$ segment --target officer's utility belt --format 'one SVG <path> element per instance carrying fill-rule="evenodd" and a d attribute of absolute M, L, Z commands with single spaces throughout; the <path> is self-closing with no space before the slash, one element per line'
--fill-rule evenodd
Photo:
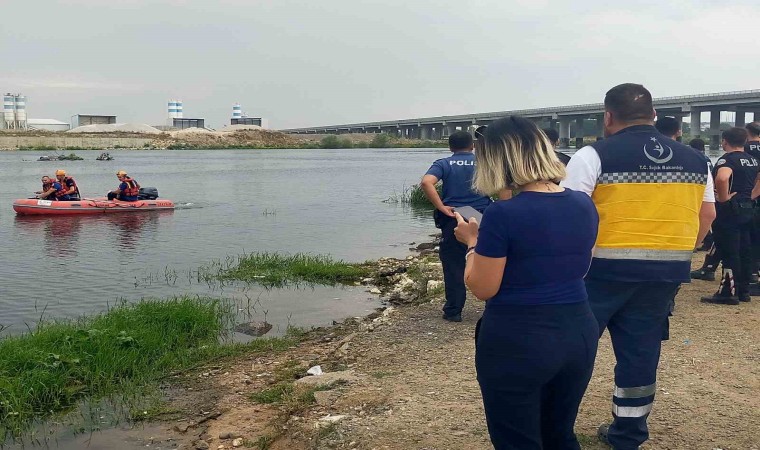
<path fill-rule="evenodd" d="M 745 199 L 741 200 L 734 197 L 729 200 L 729 202 L 733 213 L 738 223 L 745 223 L 749 222 L 753 219 L 755 211 L 755 202 L 749 199 Z"/>

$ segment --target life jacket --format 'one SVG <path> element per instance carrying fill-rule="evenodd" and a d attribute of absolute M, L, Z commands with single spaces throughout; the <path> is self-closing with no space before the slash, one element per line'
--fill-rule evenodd
<path fill-rule="evenodd" d="M 62 183 L 58 181 L 57 182 L 60 187 L 54 194 L 54 195 L 57 200 L 70 198 L 70 196 L 66 193 L 69 189 L 65 183 L 66 182 Z"/>
<path fill-rule="evenodd" d="M 125 176 L 123 182 L 127 184 L 127 188 L 121 192 L 122 196 L 127 197 L 137 197 L 139 194 L 140 185 L 133 179 Z"/>
<path fill-rule="evenodd" d="M 77 185 L 75 181 L 72 177 L 66 176 L 61 184 L 62 184 L 64 190 L 68 190 L 69 189 L 68 184 L 69 180 L 71 182 L 75 190 L 74 194 L 69 194 L 69 196 L 77 198 L 80 198 L 80 193 Z"/>
<path fill-rule="evenodd" d="M 688 282 L 692 254 L 699 228 L 699 213 L 707 184 L 708 168 L 704 158 L 689 147 L 659 134 L 653 126 L 642 125 L 629 127 L 610 137 L 592 144 L 601 161 L 601 172 L 592 196 L 600 217 L 599 229 L 594 255 L 588 277 L 625 282 L 659 281 L 664 282 Z"/>

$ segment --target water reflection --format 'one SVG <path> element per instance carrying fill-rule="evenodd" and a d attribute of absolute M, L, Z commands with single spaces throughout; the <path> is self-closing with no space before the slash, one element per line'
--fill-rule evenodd
<path fill-rule="evenodd" d="M 29 229 L 36 230 L 42 230 L 44 239 L 44 249 L 47 256 L 51 258 L 68 258 L 77 256 L 78 252 L 78 242 L 82 224 L 81 218 L 76 216 L 56 217 L 16 216 L 14 224 L 18 227 L 23 226 L 27 232 Z"/>

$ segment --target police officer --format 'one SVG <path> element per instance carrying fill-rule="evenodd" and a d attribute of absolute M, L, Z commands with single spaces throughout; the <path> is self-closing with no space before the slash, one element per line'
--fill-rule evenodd
<path fill-rule="evenodd" d="M 656 387 L 656 370 L 671 300 L 680 284 L 689 281 L 690 261 L 695 244 L 703 239 L 715 215 L 712 181 L 705 160 L 692 149 L 659 133 L 653 126 L 655 113 L 650 92 L 639 84 L 622 84 L 607 91 L 604 102 L 604 130 L 606 139 L 580 149 L 571 159 L 563 186 L 588 193 L 596 205 L 600 218 L 599 229 L 594 256 L 585 282 L 590 305 L 599 324 L 600 334 L 608 328 L 617 360 L 613 398 L 613 423 L 600 425 L 598 437 L 616 449 L 635 449 L 648 439 L 647 418 L 652 408 Z"/>
<path fill-rule="evenodd" d="M 469 206 L 481 212 L 491 203 L 491 199 L 472 190 L 472 182 L 475 165 L 473 150 L 474 146 L 472 135 L 465 131 L 456 131 L 449 136 L 449 145 L 452 155 L 434 162 L 422 179 L 421 188 L 436 209 L 434 215 L 436 226 L 442 230 L 442 236 L 439 248 L 439 254 L 443 267 L 446 302 L 443 308 L 443 319 L 454 322 L 462 322 L 461 314 L 466 298 L 466 288 L 464 282 L 465 256 L 468 248 L 456 240 L 454 230 L 457 224 L 454 212 L 455 207 Z M 436 183 L 443 182 L 441 198 L 436 189 Z"/>
<path fill-rule="evenodd" d="M 751 295 L 760 295 L 760 286 L 756 284 L 760 270 L 760 206 L 756 200 L 755 205 L 755 215 L 752 228 L 751 237 L 752 244 L 753 264 L 752 283 L 756 283 L 750 286 Z M 752 156 L 760 162 L 760 124 L 756 113 L 755 122 L 747 124 L 745 127 L 748 133 L 748 140 L 745 146 L 745 152 Z"/>
<path fill-rule="evenodd" d="M 555 154 L 560 161 L 561 161 L 566 167 L 570 160 L 570 156 L 556 150 L 559 146 L 559 135 L 558 131 L 553 128 L 546 128 L 542 130 L 549 140 L 554 148 Z"/>
<path fill-rule="evenodd" d="M 723 273 L 718 291 L 715 295 L 702 298 L 702 302 L 735 305 L 741 301 L 750 302 L 749 285 L 752 268 L 752 251 L 750 237 L 754 213 L 753 194 L 757 195 L 760 191 L 758 180 L 759 161 L 743 151 L 748 137 L 747 130 L 740 128 L 732 128 L 722 133 L 722 146 L 725 152 L 715 164 L 714 173 L 717 201 L 717 217 L 713 225 L 715 243 L 723 261 Z"/>

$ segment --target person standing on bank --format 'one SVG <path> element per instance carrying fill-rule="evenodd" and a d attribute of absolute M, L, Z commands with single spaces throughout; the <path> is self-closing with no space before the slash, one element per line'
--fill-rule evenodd
<path fill-rule="evenodd" d="M 520 193 L 509 201 L 497 201 L 484 212 L 481 225 L 473 218 L 464 218 L 457 213 L 456 238 L 470 248 L 466 255 L 465 282 L 477 298 L 486 301 L 485 311 L 476 328 L 476 368 L 483 399 L 490 438 L 496 450 L 581 449 L 573 430 L 578 408 L 591 376 L 598 343 L 598 327 L 588 304 L 583 278 L 589 266 L 598 226 L 598 216 L 592 201 L 585 194 L 558 186 L 566 171 L 545 135 L 532 121 L 513 116 L 488 125 L 483 144 L 477 151 L 474 184 L 479 192 L 488 193 L 517 189 Z"/>
<path fill-rule="evenodd" d="M 475 169 L 475 157 L 473 153 L 473 136 L 465 131 L 455 131 L 449 138 L 449 145 L 452 155 L 435 161 L 421 180 L 421 189 L 436 209 L 433 214 L 436 226 L 442 230 L 442 236 L 439 247 L 439 254 L 443 268 L 446 303 L 443 308 L 443 319 L 454 322 L 462 322 L 461 313 L 466 301 L 466 288 L 464 282 L 465 255 L 467 248 L 456 240 L 454 233 L 456 223 L 454 208 L 458 207 L 469 206 L 481 212 L 492 203 L 491 199 L 487 196 L 472 191 L 472 182 Z M 442 199 L 436 189 L 436 184 L 442 180 Z"/>
<path fill-rule="evenodd" d="M 628 83 L 617 86 L 607 92 L 604 101 L 604 139 L 581 149 L 571 159 L 562 186 L 584 192 L 591 196 L 599 213 L 600 221 L 594 256 L 585 282 L 590 305 L 598 322 L 600 334 L 608 328 L 616 358 L 612 424 L 599 426 L 598 437 L 618 450 L 636 449 L 648 439 L 647 417 L 652 409 L 656 388 L 656 371 L 671 301 L 680 284 L 689 282 L 690 262 L 695 244 L 703 240 L 715 216 L 712 180 L 705 160 L 691 148 L 662 135 L 653 126 L 655 113 L 650 92 L 641 85 Z"/>
<path fill-rule="evenodd" d="M 754 216 L 754 204 L 752 199 L 760 193 L 760 181 L 758 177 L 760 166 L 754 157 L 744 152 L 748 134 L 745 129 L 736 127 L 722 132 L 722 146 L 725 152 L 715 164 L 714 173 L 717 201 L 717 217 L 713 225 L 713 230 L 716 247 L 723 261 L 723 273 L 719 288 L 715 295 L 702 298 L 702 302 L 733 305 L 750 301 L 749 284 L 752 271 L 752 250 L 750 238 Z"/>
<path fill-rule="evenodd" d="M 556 155 L 561 162 L 566 166 L 570 160 L 570 156 L 557 150 L 560 143 L 560 139 L 559 132 L 553 128 L 546 128 L 542 130 L 547 137 L 551 143 Z"/>
<path fill-rule="evenodd" d="M 753 269 L 750 290 L 751 296 L 760 295 L 760 285 L 756 284 L 760 273 L 760 206 L 756 200 L 755 205 L 755 215 L 753 222 L 751 236 L 753 260 Z M 752 156 L 760 162 L 760 123 L 758 114 L 755 114 L 755 122 L 748 123 L 745 127 L 748 133 L 748 139 L 744 151 L 751 156 Z"/>

